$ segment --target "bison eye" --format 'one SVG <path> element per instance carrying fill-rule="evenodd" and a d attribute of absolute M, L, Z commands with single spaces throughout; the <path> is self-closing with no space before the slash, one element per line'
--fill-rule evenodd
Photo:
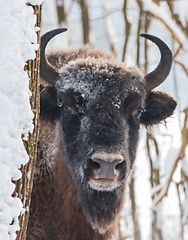
<path fill-rule="evenodd" d="M 67 115 L 71 113 L 71 111 L 70 107 L 69 107 L 65 105 L 62 107 L 64 113 Z"/>
<path fill-rule="evenodd" d="M 140 109 L 135 112 L 135 116 L 138 120 L 140 118 L 144 110 L 142 109 Z"/>

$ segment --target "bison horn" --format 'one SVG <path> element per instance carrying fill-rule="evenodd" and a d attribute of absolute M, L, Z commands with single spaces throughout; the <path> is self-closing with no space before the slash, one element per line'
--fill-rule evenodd
<path fill-rule="evenodd" d="M 41 37 L 40 57 L 40 76 L 45 80 L 51 84 L 54 85 L 56 80 L 57 79 L 59 75 L 57 70 L 50 65 L 46 58 L 45 53 L 45 49 L 47 45 L 51 38 L 52 38 L 58 34 L 66 31 L 68 29 L 64 28 L 59 28 L 48 32 Z"/>
<path fill-rule="evenodd" d="M 173 58 L 171 50 L 169 48 L 166 43 L 165 43 L 160 39 L 154 36 L 147 34 L 141 34 L 141 36 L 152 41 L 153 42 L 157 45 L 160 51 L 161 55 L 161 59 L 157 67 L 153 71 L 149 73 L 145 76 L 146 82 L 146 86 L 145 88 L 148 93 L 150 91 L 161 84 L 167 77 L 168 76 L 171 69 L 172 63 Z"/>

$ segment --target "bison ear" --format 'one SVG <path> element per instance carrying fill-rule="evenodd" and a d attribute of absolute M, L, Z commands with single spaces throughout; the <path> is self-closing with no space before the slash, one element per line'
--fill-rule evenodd
<path fill-rule="evenodd" d="M 48 120 L 52 121 L 60 117 L 60 109 L 57 105 L 57 94 L 56 90 L 54 86 L 49 86 L 45 87 L 41 87 L 40 94 L 40 115 Z"/>
<path fill-rule="evenodd" d="M 177 104 L 175 100 L 171 97 L 165 93 L 159 92 L 149 92 L 147 96 L 145 102 L 145 111 L 142 115 L 140 119 L 141 124 L 143 124 L 147 126 L 150 125 L 157 124 L 161 121 L 172 115 L 174 110 L 175 109 Z"/>

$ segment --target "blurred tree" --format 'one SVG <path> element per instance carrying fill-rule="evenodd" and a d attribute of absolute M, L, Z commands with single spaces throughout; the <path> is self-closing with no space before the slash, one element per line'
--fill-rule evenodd
<path fill-rule="evenodd" d="M 86 44 L 90 43 L 90 25 L 89 16 L 88 5 L 87 0 L 75 0 L 79 3 L 81 10 L 82 20 L 83 36 L 83 43 Z"/>
<path fill-rule="evenodd" d="M 57 14 L 59 26 L 62 26 L 64 23 L 66 27 L 67 25 L 67 13 L 66 15 L 64 0 L 56 0 L 56 4 Z"/>
<path fill-rule="evenodd" d="M 127 17 L 127 0 L 124 0 L 123 11 L 124 18 L 125 22 L 125 40 L 123 48 L 122 58 L 122 62 L 126 61 L 125 60 L 125 56 L 127 47 L 128 40 L 130 35 L 131 26 L 131 23 L 129 21 Z M 137 52 L 137 56 L 139 56 L 139 52 Z"/>

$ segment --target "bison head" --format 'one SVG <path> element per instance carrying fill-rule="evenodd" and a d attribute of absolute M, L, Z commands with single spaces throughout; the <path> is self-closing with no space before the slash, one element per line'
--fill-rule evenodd
<path fill-rule="evenodd" d="M 135 159 L 140 123 L 146 126 L 156 124 L 168 117 L 172 114 L 176 106 L 176 102 L 169 96 L 165 93 L 151 91 L 164 81 L 170 72 L 172 61 L 172 55 L 170 50 L 166 44 L 158 38 L 147 34 L 141 35 L 156 44 L 161 52 L 161 59 L 156 69 L 144 77 L 140 70 L 135 67 L 128 67 L 123 64 L 118 62 L 114 57 L 103 54 L 94 54 L 94 50 L 91 50 L 82 55 L 78 55 L 71 58 L 59 67 L 51 65 L 45 57 L 45 48 L 50 39 L 61 32 L 65 31 L 65 29 L 57 29 L 43 35 L 41 41 L 41 58 L 40 75 L 50 84 L 41 91 L 41 115 L 51 121 L 58 118 L 60 122 L 60 147 L 62 155 L 62 159 L 66 164 L 77 187 L 79 199 L 88 221 L 92 224 L 93 228 L 99 230 L 99 232 L 104 232 L 120 210 L 123 196 L 125 182 L 132 168 Z M 63 61 L 63 54 L 58 61 Z"/>

